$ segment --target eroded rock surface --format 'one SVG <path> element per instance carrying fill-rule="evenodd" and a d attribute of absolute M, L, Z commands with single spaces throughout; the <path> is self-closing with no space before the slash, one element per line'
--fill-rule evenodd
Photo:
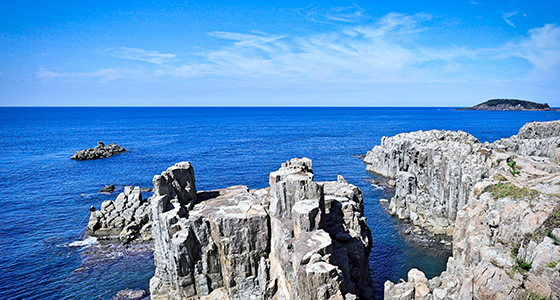
<path fill-rule="evenodd" d="M 364 160 L 367 165 L 367 170 L 396 180 L 395 196 L 391 199 L 390 212 L 402 219 L 410 219 L 417 225 L 437 234 L 446 234 L 451 236 L 453 232 L 453 225 L 457 213 L 466 203 L 467 196 L 471 193 L 475 183 L 488 176 L 491 172 L 488 157 L 492 150 L 488 149 L 488 145 L 482 144 L 474 137 L 467 133 L 459 131 L 432 130 L 400 134 L 392 137 L 383 137 L 380 146 L 376 146 L 368 152 Z"/>
<path fill-rule="evenodd" d="M 558 171 L 558 162 L 553 154 L 558 151 L 560 131 L 560 121 L 527 124 L 521 129 L 518 135 L 489 144 L 481 144 L 470 135 L 460 132 L 438 131 L 416 132 L 383 139 L 381 144 L 367 154 L 368 170 L 390 177 L 396 177 L 397 184 L 395 197 L 391 200 L 391 212 L 400 217 L 409 219 L 425 228 L 438 230 L 437 224 L 453 235 L 453 255 L 448 261 L 446 270 L 439 276 L 427 281 L 422 272 L 414 269 L 409 272 L 408 281 L 395 284 L 390 282 L 385 283 L 385 299 L 560 299 L 560 175 Z M 445 227 L 441 217 L 445 217 L 450 224 Z"/>
<path fill-rule="evenodd" d="M 150 201 L 155 247 L 154 258 L 157 270 L 150 282 L 151 299 L 270 299 L 369 299 L 373 297 L 367 259 L 371 246 L 371 235 L 363 217 L 363 201 L 361 191 L 340 177 L 337 182 L 314 182 L 311 160 L 304 158 L 285 162 L 279 170 L 270 174 L 270 189 L 250 190 L 245 186 L 235 186 L 219 190 L 197 193 L 194 183 L 194 173 L 189 163 L 177 164 L 175 169 L 154 177 L 154 194 Z M 180 171 L 184 176 L 171 175 Z M 168 184 L 172 177 L 174 184 Z"/>
<path fill-rule="evenodd" d="M 149 222 L 149 206 L 147 201 L 143 199 L 140 187 L 127 186 L 122 193 L 119 194 L 115 200 L 107 200 L 102 203 L 100 209 L 96 210 L 91 213 L 87 228 L 87 234 L 96 237 L 100 240 L 111 241 L 119 241 L 126 244 L 132 241 L 137 242 L 147 242 L 151 240 L 151 225 Z"/>
<path fill-rule="evenodd" d="M 84 160 L 104 158 L 110 157 L 115 154 L 119 154 L 127 151 L 115 143 L 110 144 L 106 145 L 102 142 L 98 142 L 98 144 L 96 147 L 83 150 L 77 151 L 71 157 L 71 159 L 80 160 Z"/>

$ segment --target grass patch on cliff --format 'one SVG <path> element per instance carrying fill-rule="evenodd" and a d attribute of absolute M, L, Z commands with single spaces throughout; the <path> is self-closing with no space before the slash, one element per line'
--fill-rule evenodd
<path fill-rule="evenodd" d="M 517 186 L 512 183 L 506 182 L 508 183 L 499 183 L 487 186 L 483 190 L 481 194 L 488 192 L 490 192 L 494 199 L 498 199 L 506 197 L 509 197 L 515 200 L 520 199 L 527 199 L 532 200 L 536 198 L 540 195 L 540 192 L 525 187 L 521 188 Z"/>
<path fill-rule="evenodd" d="M 538 294 L 531 291 L 525 290 L 524 291 L 518 294 L 516 298 L 518 300 L 547 300 L 550 298 L 546 297 L 543 297 Z"/>
<path fill-rule="evenodd" d="M 518 258 L 517 257 L 515 261 L 517 265 L 517 267 L 521 272 L 525 271 L 525 272 L 530 270 L 532 268 L 532 264 L 531 262 L 527 262 L 522 259 Z"/>

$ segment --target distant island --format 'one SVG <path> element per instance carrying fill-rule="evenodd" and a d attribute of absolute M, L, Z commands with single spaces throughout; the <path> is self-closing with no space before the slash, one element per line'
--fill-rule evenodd
<path fill-rule="evenodd" d="M 522 100 L 512 99 L 492 99 L 472 107 L 462 108 L 456 110 L 474 110 L 497 111 L 516 111 L 539 110 L 554 110 L 546 103 L 542 104 L 534 102 Z"/>

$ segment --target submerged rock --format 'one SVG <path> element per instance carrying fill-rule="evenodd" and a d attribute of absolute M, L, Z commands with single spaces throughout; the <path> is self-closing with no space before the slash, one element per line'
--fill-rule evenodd
<path fill-rule="evenodd" d="M 151 216 L 155 246 L 154 258 L 156 267 L 155 275 L 150 282 L 150 292 L 152 299 L 182 299 L 192 297 L 203 299 L 354 299 L 369 299 L 373 297 L 368 266 L 368 257 L 371 247 L 371 236 L 363 215 L 363 201 L 361 192 L 356 186 L 349 184 L 341 177 L 336 182 L 314 182 L 311 160 L 305 158 L 288 161 L 277 171 L 270 174 L 270 189 L 250 190 L 245 186 L 235 186 L 207 192 L 196 192 L 193 169 L 189 163 L 181 163 L 154 177 L 154 195 L 150 198 Z"/>
<path fill-rule="evenodd" d="M 126 289 L 128 290 L 123 290 L 117 293 L 111 300 L 136 300 L 149 299 L 149 297 L 145 297 L 147 293 L 143 290 L 136 290 Z"/>
<path fill-rule="evenodd" d="M 115 154 L 119 154 L 127 151 L 115 143 L 110 144 L 106 145 L 102 142 L 98 142 L 98 144 L 96 147 L 83 150 L 75 152 L 71 157 L 71 159 L 80 160 L 84 160 L 104 158 L 110 157 Z"/>
<path fill-rule="evenodd" d="M 413 132 L 382 139 L 382 144 L 369 152 L 365 160 L 368 170 L 397 179 L 395 195 L 391 200 L 390 211 L 395 215 L 433 232 L 442 232 L 453 236 L 453 256 L 449 258 L 446 270 L 439 276 L 427 281 L 423 273 L 414 269 L 409 272 L 408 282 L 385 283 L 385 300 L 406 299 L 560 299 L 560 177 L 557 155 L 560 144 L 560 121 L 529 123 L 520 130 L 519 134 L 510 138 L 483 144 L 467 133 L 444 131 Z"/>

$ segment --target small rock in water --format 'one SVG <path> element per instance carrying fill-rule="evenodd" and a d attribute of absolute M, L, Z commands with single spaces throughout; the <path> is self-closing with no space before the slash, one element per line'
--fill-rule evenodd
<path fill-rule="evenodd" d="M 115 186 L 113 185 L 107 185 L 102 188 L 102 189 L 98 191 L 98 193 L 105 194 L 109 194 L 113 192 L 114 192 L 115 188 Z"/>
<path fill-rule="evenodd" d="M 128 151 L 115 143 L 106 145 L 102 142 L 98 142 L 98 144 L 96 147 L 83 150 L 75 152 L 71 157 L 71 159 L 78 160 L 84 160 L 104 158 L 109 157 L 115 154 L 119 154 Z"/>
<path fill-rule="evenodd" d="M 127 289 L 119 292 L 110 300 L 133 300 L 142 299 L 146 294 L 147 293 L 143 290 L 135 290 Z"/>
<path fill-rule="evenodd" d="M 391 187 L 395 187 L 396 185 L 396 181 L 394 180 L 388 180 L 387 183 L 388 186 Z"/>
<path fill-rule="evenodd" d="M 384 199 L 379 199 L 379 202 L 382 203 L 387 203 L 390 201 L 388 199 L 382 198 Z"/>
<path fill-rule="evenodd" d="M 150 192 L 153 190 L 149 187 L 143 187 L 139 189 L 141 190 L 139 191 L 144 192 Z"/>

